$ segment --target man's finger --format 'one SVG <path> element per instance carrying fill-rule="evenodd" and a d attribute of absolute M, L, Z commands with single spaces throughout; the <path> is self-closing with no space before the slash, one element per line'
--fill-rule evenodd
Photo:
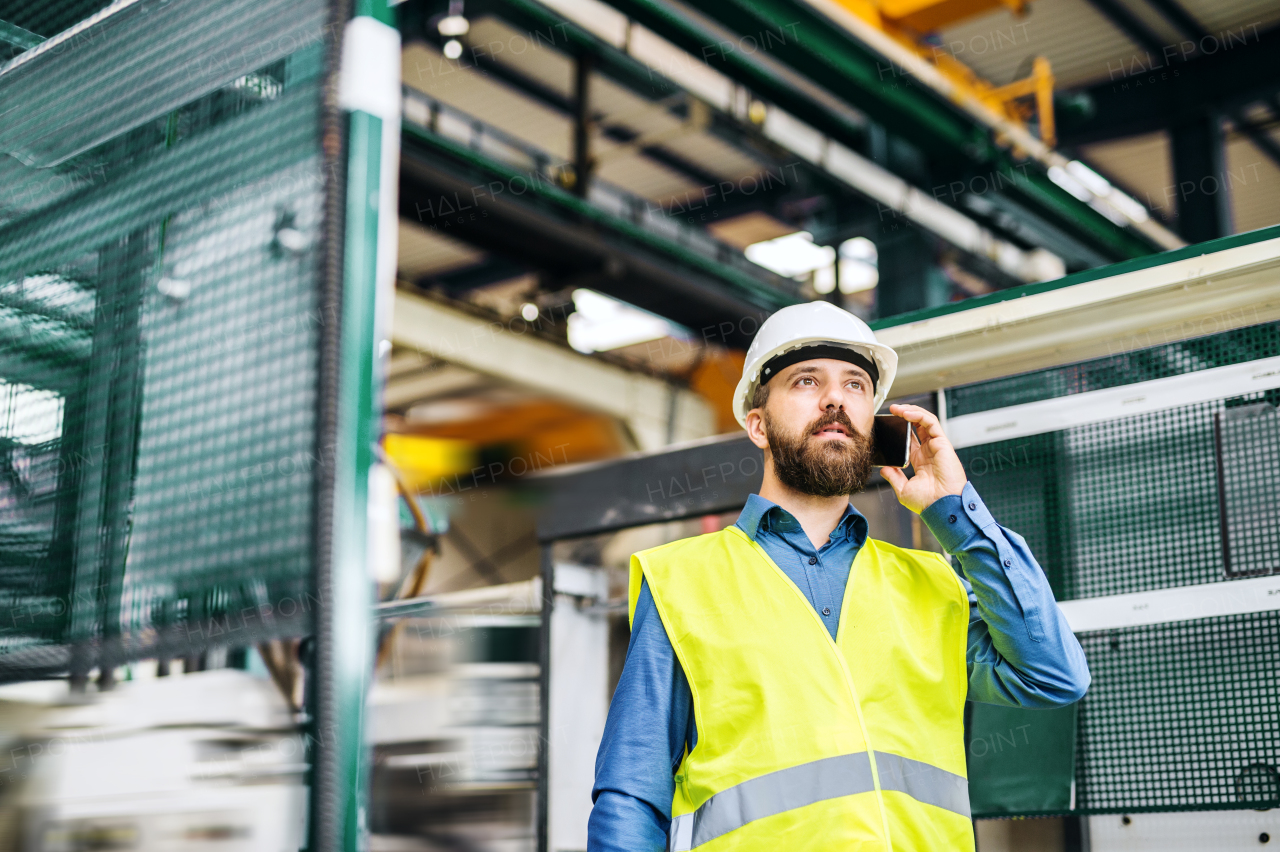
<path fill-rule="evenodd" d="M 945 437 L 939 420 L 934 414 L 921 407 L 912 405 L 895 404 L 890 407 L 891 412 L 911 422 L 916 423 L 922 434 L 918 435 L 923 444 L 933 437 Z"/>

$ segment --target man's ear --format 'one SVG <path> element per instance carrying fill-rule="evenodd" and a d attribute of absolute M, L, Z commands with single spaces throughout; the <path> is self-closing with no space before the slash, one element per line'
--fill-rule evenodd
<path fill-rule="evenodd" d="M 768 450 L 768 441 L 764 425 L 762 409 L 757 408 L 751 410 L 746 417 L 745 428 L 749 438 L 755 446 L 763 450 Z"/>

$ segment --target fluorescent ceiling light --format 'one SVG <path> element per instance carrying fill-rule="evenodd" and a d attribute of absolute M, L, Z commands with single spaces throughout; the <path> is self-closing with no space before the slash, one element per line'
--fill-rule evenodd
<path fill-rule="evenodd" d="M 576 311 L 568 316 L 568 340 L 573 349 L 586 353 L 610 350 L 669 336 L 686 337 L 683 328 L 659 316 L 592 290 L 579 287 L 572 295 Z"/>
<path fill-rule="evenodd" d="M 1091 191 L 1095 196 L 1107 197 L 1113 188 L 1107 180 L 1079 160 L 1074 160 L 1068 163 L 1066 170 L 1069 174 Z"/>
<path fill-rule="evenodd" d="M 802 231 L 747 246 L 744 253 L 749 260 L 780 275 L 795 278 L 801 278 L 818 269 L 831 266 L 835 262 L 836 252 L 832 247 L 814 245 L 812 233 Z"/>
<path fill-rule="evenodd" d="M 1139 223 L 1147 221 L 1150 217 L 1145 207 L 1133 198 L 1122 192 L 1113 188 L 1108 200 L 1127 217 L 1134 222 Z"/>
<path fill-rule="evenodd" d="M 1074 160 L 1068 163 L 1065 169 L 1057 167 L 1050 168 L 1048 174 L 1051 180 L 1080 200 L 1090 204 L 1096 210 L 1114 223 L 1123 226 L 1131 222 L 1141 224 L 1150 218 L 1146 209 L 1136 200 L 1112 186 L 1110 182 L 1080 161 Z M 1104 199 L 1106 203 L 1095 203 L 1095 199 Z"/>
<path fill-rule="evenodd" d="M 1086 186 L 1061 167 L 1053 166 L 1048 171 L 1048 177 L 1057 185 L 1081 201 L 1086 203 L 1094 199 L 1094 195 Z"/>
<path fill-rule="evenodd" d="M 449 15 L 440 20 L 438 27 L 439 34 L 446 37 L 455 37 L 465 35 L 469 30 L 469 22 L 467 18 L 461 15 Z"/>

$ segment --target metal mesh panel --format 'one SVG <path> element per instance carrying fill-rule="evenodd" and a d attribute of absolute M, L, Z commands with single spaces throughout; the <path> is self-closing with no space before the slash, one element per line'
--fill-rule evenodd
<path fill-rule="evenodd" d="M 1272 391 L 1263 402 L 1231 407 L 1217 414 L 1215 422 L 1215 444 L 1217 455 L 1219 514 L 1225 574 L 1230 577 L 1260 576 L 1280 572 L 1280 526 L 1277 522 L 1277 513 L 1280 509 L 1280 417 L 1275 406 L 1280 394 Z"/>
<path fill-rule="evenodd" d="M 0 298 L 0 600 L 0 678 L 48 668 L 87 666 L 102 652 L 112 661 L 168 644 L 178 653 L 209 644 L 243 645 L 270 635 L 302 632 L 311 601 L 313 472 L 316 465 L 316 374 L 321 324 L 317 259 L 324 169 L 319 142 L 325 3 L 320 0 L 162 0 L 154 2 L 20 4 L 0 3 L 0 37 L 14 55 L 0 69 Z M 50 38 L 19 52 L 12 27 Z"/>
<path fill-rule="evenodd" d="M 1081 639 L 1095 682 L 1080 708 L 1076 788 L 1076 809 L 1088 812 L 1219 808 L 1274 807 L 1280 804 L 1280 782 L 1274 768 L 1280 748 L 1280 726 L 1275 719 L 1280 690 L 1275 674 L 1280 664 L 1280 613 L 1271 612 L 1085 634 Z"/>
<path fill-rule="evenodd" d="M 1272 390 L 1117 419 L 960 450 L 970 477 L 1000 522 L 1024 535 L 1046 571 L 1060 601 L 1219 582 L 1280 571 L 1280 417 L 1275 408 L 1280 392 Z M 1280 802 L 1280 718 L 1275 673 L 1280 662 L 1280 613 L 1268 612 L 1166 623 L 1081 634 L 1094 682 L 1080 706 L 1075 808 L 1080 813 L 1273 806 Z M 1270 324 L 948 391 L 949 411 L 970 413 L 1275 356 L 1280 348 L 1280 325 Z"/>
<path fill-rule="evenodd" d="M 1001 522 L 1024 535 L 1038 556 L 1059 599 L 1085 598 L 1212 582 L 1280 571 L 1280 535 L 1275 514 L 1280 485 L 1280 420 L 1270 402 L 1275 392 L 1210 403 L 1203 403 L 1040 435 L 962 449 L 958 452 L 972 480 Z M 1224 558 L 1222 528 L 1224 517 L 1233 533 L 1227 538 L 1233 553 L 1229 569 Z M 1223 458 L 1219 464 L 1215 438 L 1215 421 L 1222 416 Z"/>
<path fill-rule="evenodd" d="M 1223 405 L 1210 402 L 960 450 L 960 455 L 975 484 L 1002 523 L 1027 537 L 1060 598 L 1070 599 L 1124 593 L 1227 579 L 1222 569 L 1213 438 L 1214 413 Z"/>

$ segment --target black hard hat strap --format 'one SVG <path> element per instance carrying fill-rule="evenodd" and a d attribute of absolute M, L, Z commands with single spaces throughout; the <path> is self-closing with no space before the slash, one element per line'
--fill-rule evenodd
<path fill-rule="evenodd" d="M 769 360 L 763 367 L 760 377 L 760 384 L 765 384 L 786 368 L 800 362 L 815 359 L 830 359 L 844 361 L 859 367 L 866 371 L 872 380 L 873 386 L 878 383 L 879 376 L 877 367 L 874 362 L 856 351 L 842 346 L 823 344 L 815 344 L 782 353 Z"/>

